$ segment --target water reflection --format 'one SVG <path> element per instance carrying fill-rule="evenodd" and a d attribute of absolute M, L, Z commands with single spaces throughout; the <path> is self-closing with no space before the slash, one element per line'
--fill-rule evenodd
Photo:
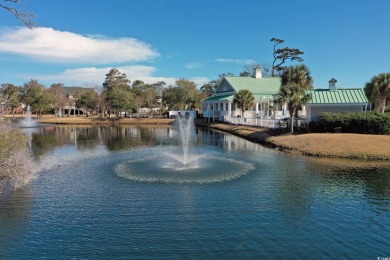
<path fill-rule="evenodd" d="M 13 243 L 17 242 L 20 236 L 24 234 L 26 227 L 27 222 L 30 211 L 31 203 L 31 194 L 28 188 L 11 191 L 3 190 L 0 194 L 0 259 L 7 258 L 3 254 L 7 252 L 7 248 L 12 246 Z"/>
<path fill-rule="evenodd" d="M 158 154 L 178 145 L 176 128 L 163 126 L 119 127 L 55 126 L 39 128 L 32 133 L 32 149 L 47 168 L 41 168 L 41 177 L 29 187 L 33 192 L 24 195 L 29 198 L 20 204 L 20 213 L 12 210 L 19 208 L 19 198 L 11 198 L 9 203 L 0 204 L 0 221 L 10 214 L 21 223 L 0 223 L 0 230 L 8 224 L 17 227 L 14 231 L 0 241 L 6 248 L 0 247 L 0 258 L 11 258 L 24 247 L 29 248 L 35 258 L 42 256 L 41 251 L 49 244 L 66 258 L 87 258 L 93 255 L 103 258 L 119 258 L 124 255 L 136 258 L 158 257 L 163 252 L 175 258 L 222 258 L 228 255 L 234 258 L 274 258 L 285 256 L 286 252 L 298 258 L 310 258 L 314 255 L 324 258 L 353 257 L 373 258 L 384 254 L 390 237 L 386 229 L 390 222 L 390 162 L 376 162 L 305 157 L 286 154 L 230 135 L 205 129 L 197 129 L 196 149 L 220 158 L 226 172 L 233 169 L 225 162 L 240 161 L 251 166 L 251 170 L 235 178 L 226 178 L 222 181 L 199 184 L 199 182 L 171 183 L 138 181 L 130 178 L 123 178 L 117 174 L 118 167 L 126 176 L 131 171 L 141 179 L 149 175 L 156 175 L 154 164 L 166 160 Z M 39 248 L 34 248 L 37 234 L 41 234 Z M 168 173 L 186 175 L 185 170 Z M 43 224 L 50 217 L 51 226 Z M 22 242 L 15 245 L 16 237 Z M 235 164 L 238 169 L 245 164 Z M 206 160 L 199 159 L 201 166 Z M 217 167 L 210 172 L 222 170 Z M 147 164 L 140 164 L 145 160 L 149 160 Z M 31 206 L 34 212 L 31 218 Z M 64 237 L 68 243 L 63 243 Z"/>
<path fill-rule="evenodd" d="M 34 131 L 29 133 L 32 137 L 32 148 L 34 155 L 38 157 L 51 152 L 57 147 L 71 145 L 81 150 L 86 149 L 93 149 L 100 145 L 104 145 L 109 151 L 118 151 L 140 146 L 145 145 L 151 146 L 166 139 L 166 137 L 175 131 L 168 127 L 117 127 L 101 126 L 97 127 L 93 126 L 51 126 L 45 127 L 34 128 Z"/>
<path fill-rule="evenodd" d="M 52 151 L 57 147 L 69 145 L 75 146 L 78 149 L 93 149 L 100 145 L 104 145 L 109 151 L 119 151 L 141 146 L 148 146 L 172 144 L 177 143 L 176 137 L 178 132 L 172 127 L 162 126 L 158 127 L 154 126 L 150 127 L 146 126 L 124 127 L 94 126 L 51 126 L 47 127 L 31 128 L 28 134 L 31 136 L 33 153 L 38 157 Z M 207 145 L 221 147 L 228 150 L 259 151 L 266 149 L 255 143 L 244 141 L 237 142 L 237 137 L 219 132 L 215 132 L 208 129 L 197 129 L 197 144 Z"/>
<path fill-rule="evenodd" d="M 317 175 L 321 178 L 322 188 L 326 187 L 326 193 L 330 196 L 351 196 L 360 195 L 365 197 L 371 210 L 378 211 L 384 213 L 389 211 L 390 199 L 390 161 L 349 160 L 334 158 L 308 158 L 307 160 L 316 164 L 319 170 Z"/>
<path fill-rule="evenodd" d="M 287 157 L 285 164 L 289 165 L 288 169 L 284 168 L 278 174 L 280 182 L 279 189 L 276 193 L 280 202 L 281 216 L 282 214 L 289 225 L 295 225 L 296 221 L 300 220 L 310 212 L 318 187 L 318 177 L 314 174 L 311 173 L 310 166 L 306 164 L 302 158 Z"/>

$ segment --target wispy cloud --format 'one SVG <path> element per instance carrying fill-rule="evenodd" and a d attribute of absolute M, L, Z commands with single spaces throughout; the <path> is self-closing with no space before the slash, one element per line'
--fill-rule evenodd
<path fill-rule="evenodd" d="M 41 61 L 49 62 L 66 63 L 101 64 L 109 64 L 125 62 L 133 62 L 149 60 L 160 55 L 149 45 L 134 38 L 110 38 L 99 35 L 90 35 L 86 36 L 70 32 L 55 30 L 51 28 L 39 27 L 32 30 L 27 28 L 3 29 L 0 32 L 0 52 L 9 53 L 26 56 Z"/>
<path fill-rule="evenodd" d="M 200 63 L 196 62 L 191 62 L 184 65 L 184 67 L 188 69 L 193 69 L 198 68 L 202 66 Z"/>
<path fill-rule="evenodd" d="M 223 63 L 232 63 L 246 65 L 257 63 L 255 61 L 248 59 L 229 59 L 223 58 L 219 58 L 215 60 L 218 62 Z"/>

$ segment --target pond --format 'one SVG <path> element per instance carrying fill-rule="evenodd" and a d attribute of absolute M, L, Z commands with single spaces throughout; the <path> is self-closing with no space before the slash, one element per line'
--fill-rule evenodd
<path fill-rule="evenodd" d="M 181 154 L 177 128 L 165 126 L 94 127 L 80 126 L 46 126 L 24 129 L 30 136 L 30 145 L 39 168 L 39 177 L 23 188 L 9 193 L 0 193 L 0 259 L 71 258 L 133 258 L 137 259 L 174 258 L 285 258 L 373 258 L 390 256 L 390 167 L 388 163 L 361 162 L 352 160 L 320 159 L 291 155 L 253 143 L 231 135 L 206 129 L 196 129 L 189 153 L 195 157 L 182 167 L 172 155 Z"/>

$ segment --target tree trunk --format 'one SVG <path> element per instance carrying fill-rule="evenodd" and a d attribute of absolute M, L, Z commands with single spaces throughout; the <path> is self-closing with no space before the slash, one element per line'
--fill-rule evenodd
<path fill-rule="evenodd" d="M 380 112 L 383 113 L 385 112 L 386 104 L 386 95 L 385 95 L 383 96 L 382 96 L 379 102 L 380 102 Z"/>
<path fill-rule="evenodd" d="M 295 111 L 296 113 L 295 109 L 292 109 L 292 111 L 290 111 L 290 133 L 293 134 L 294 132 L 294 121 Z"/>

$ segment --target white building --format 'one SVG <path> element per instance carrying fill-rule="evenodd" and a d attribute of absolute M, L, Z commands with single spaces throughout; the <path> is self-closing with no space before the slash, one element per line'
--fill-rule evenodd
<path fill-rule="evenodd" d="M 271 121 L 280 119 L 289 116 L 286 106 L 275 102 L 275 96 L 279 91 L 281 84 L 281 79 L 277 77 L 269 78 L 263 78 L 262 73 L 260 68 L 256 68 L 255 73 L 255 77 L 238 77 L 232 76 L 224 77 L 221 83 L 217 89 L 214 95 L 202 101 L 202 107 L 203 117 L 210 121 L 214 121 L 216 120 L 234 123 L 241 123 L 237 121 L 249 123 L 250 119 L 256 120 L 257 124 L 266 122 L 265 125 L 268 125 Z M 255 105 L 251 110 L 245 111 L 244 115 L 241 115 L 242 111 L 233 103 L 234 94 L 243 89 L 247 89 L 255 96 Z"/>
<path fill-rule="evenodd" d="M 238 124 L 254 125 L 273 128 L 279 126 L 280 119 L 290 117 L 286 104 L 282 104 L 275 102 L 275 97 L 279 91 L 281 86 L 281 79 L 277 77 L 267 78 L 263 78 L 260 67 L 255 69 L 255 77 L 236 77 L 232 76 L 224 77 L 217 89 L 214 95 L 202 101 L 202 107 L 203 117 L 209 121 L 221 121 Z M 336 80 L 332 78 L 329 82 L 329 89 L 316 89 L 308 91 L 312 96 L 312 99 L 298 112 L 298 116 L 306 122 L 317 121 L 318 117 L 321 112 L 355 112 L 366 111 L 369 103 L 362 89 L 338 89 L 336 86 Z M 243 89 L 249 90 L 255 96 L 255 106 L 241 115 L 242 111 L 233 102 L 234 94 Z"/>

